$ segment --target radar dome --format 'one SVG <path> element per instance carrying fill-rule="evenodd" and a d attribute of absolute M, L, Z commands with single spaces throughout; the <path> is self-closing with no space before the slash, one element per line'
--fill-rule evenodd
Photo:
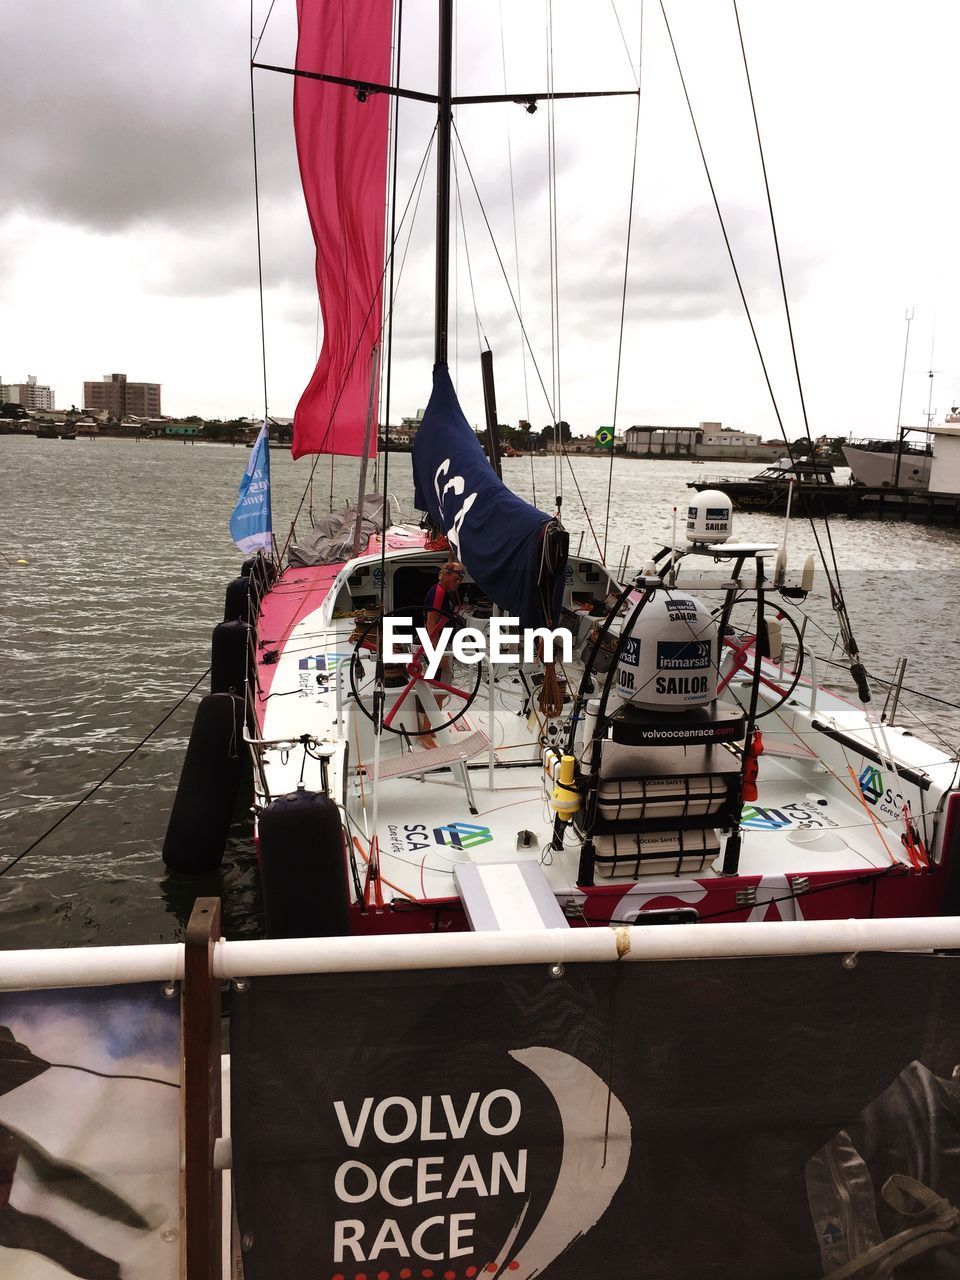
<path fill-rule="evenodd" d="M 689 542 L 703 545 L 726 542 L 732 532 L 732 501 L 726 494 L 717 490 L 706 490 L 697 494 L 696 498 L 689 502 L 687 515 L 686 536 Z"/>
<path fill-rule="evenodd" d="M 636 619 L 623 645 L 617 669 L 617 691 L 625 703 L 640 708 L 682 711 L 714 702 L 717 692 L 718 634 L 716 624 L 709 610 L 702 602 L 678 589 L 655 593 Z"/>

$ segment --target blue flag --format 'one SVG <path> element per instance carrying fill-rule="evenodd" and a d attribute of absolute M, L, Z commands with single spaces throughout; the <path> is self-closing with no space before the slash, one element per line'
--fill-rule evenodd
<path fill-rule="evenodd" d="M 230 534 L 237 546 L 247 555 L 259 550 L 272 551 L 272 527 L 268 425 L 265 420 L 251 451 L 247 467 L 239 487 L 239 499 L 230 520 Z"/>
<path fill-rule="evenodd" d="M 513 494 L 493 471 L 459 404 L 446 365 L 434 367 L 433 390 L 412 448 L 416 509 L 427 512 L 434 524 L 444 532 L 455 556 L 463 562 L 478 585 L 509 616 L 518 617 L 523 628 L 557 621 L 566 567 L 566 535 L 559 539 L 560 549 L 545 545 L 552 518 Z"/>

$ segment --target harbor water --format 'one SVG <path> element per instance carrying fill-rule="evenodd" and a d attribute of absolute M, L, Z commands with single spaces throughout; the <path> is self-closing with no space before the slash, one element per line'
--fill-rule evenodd
<path fill-rule="evenodd" d="M 0 871 L 25 851 L 148 737 L 132 758 L 0 878 L 0 948 L 125 944 L 178 940 L 197 893 L 222 896 L 227 937 L 257 937 L 262 925 L 250 815 L 239 812 L 221 873 L 199 880 L 167 875 L 159 855 L 195 707 L 206 681 L 151 735 L 209 666 L 210 632 L 222 616 L 224 589 L 243 561 L 226 530 L 248 451 L 227 445 L 103 439 L 68 441 L 2 435 L 0 442 L 5 483 L 0 538 L 5 660 L 0 697 Z M 960 736 L 960 670 L 957 613 L 960 603 L 960 529 L 837 517 L 828 527 L 860 651 L 871 674 L 889 680 L 902 653 L 909 659 L 903 685 L 930 697 L 902 696 L 918 716 L 915 732 L 955 748 Z M 624 552 L 634 569 L 670 540 L 675 505 L 683 517 L 689 482 L 721 465 L 616 458 L 608 521 L 606 507 L 610 465 L 605 458 L 583 457 L 558 467 L 552 458 L 504 460 L 504 478 L 516 492 L 552 512 L 559 491 L 573 550 L 589 556 L 606 542 L 608 564 L 615 572 Z M 320 459 L 309 487 L 312 462 L 275 450 L 272 459 L 274 530 L 282 540 L 294 516 L 301 533 L 330 507 L 356 497 L 357 461 Z M 835 620 L 820 577 L 807 634 L 819 658 L 837 658 Z M 392 453 L 386 486 L 407 519 L 413 519 L 410 456 Z M 783 518 L 754 514 L 735 517 L 735 540 L 780 543 Z M 789 530 L 788 549 L 792 573 L 816 547 L 810 526 L 797 517 Z M 750 475 L 758 464 L 730 464 L 727 474 Z M 842 673 L 828 667 L 831 687 L 847 687 Z"/>

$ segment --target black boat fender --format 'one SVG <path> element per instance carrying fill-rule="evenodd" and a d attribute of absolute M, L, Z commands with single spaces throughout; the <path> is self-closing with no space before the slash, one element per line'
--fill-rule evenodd
<path fill-rule="evenodd" d="M 228 583 L 225 594 L 224 617 L 225 622 L 237 620 L 247 622 L 253 622 L 258 614 L 259 592 L 254 588 L 252 578 L 248 575 L 242 575 Z"/>
<path fill-rule="evenodd" d="M 268 938 L 344 936 L 350 935 L 344 829 L 338 807 L 332 799 L 319 793 L 302 790 L 272 800 L 260 813 L 258 827 L 262 892 Z"/>
<path fill-rule="evenodd" d="M 241 576 L 249 575 L 261 581 L 265 585 L 269 585 L 277 578 L 277 567 L 275 561 L 270 557 L 260 554 L 250 558 L 244 562 L 241 568 Z"/>
<path fill-rule="evenodd" d="M 197 709 L 163 845 L 163 861 L 170 870 L 191 874 L 208 873 L 220 866 L 233 815 L 237 794 L 244 774 L 246 748 L 243 740 L 244 702 L 231 693 L 217 692 L 204 696 Z"/>
<path fill-rule="evenodd" d="M 211 693 L 231 693 L 242 695 L 246 682 L 248 658 L 252 639 L 252 629 L 249 623 L 237 619 L 217 624 L 212 633 L 211 652 Z"/>

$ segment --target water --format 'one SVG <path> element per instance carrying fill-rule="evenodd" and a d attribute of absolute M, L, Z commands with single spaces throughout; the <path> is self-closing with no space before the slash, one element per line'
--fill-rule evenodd
<path fill-rule="evenodd" d="M 222 615 L 224 589 L 243 561 L 226 532 L 247 450 L 231 446 L 109 440 L 47 441 L 0 436 L 5 495 L 0 532 L 5 660 L 0 700 L 0 769 L 5 782 L 0 809 L 0 869 L 25 849 L 130 752 L 194 684 L 208 666 L 210 630 Z M 11 948 L 177 941 L 197 893 L 222 896 L 227 937 L 258 936 L 261 920 L 249 815 L 239 815 L 221 873 L 200 881 L 166 875 L 159 855 L 194 710 L 205 685 L 113 777 L 0 880 L 1 946 Z M 960 600 L 960 530 L 838 519 L 830 524 L 859 644 L 870 670 L 889 677 L 902 650 L 911 656 L 906 683 L 953 703 L 960 700 L 955 614 Z M 687 481 L 717 467 L 617 458 L 607 539 L 614 568 L 626 543 L 634 566 L 670 538 L 673 504 L 684 504 Z M 311 464 L 277 451 L 272 458 L 275 528 L 285 531 L 298 508 Z M 584 457 L 573 462 L 597 537 L 603 543 L 608 462 Z M 596 548 L 567 467 L 563 468 L 563 514 L 576 550 L 582 529 L 584 555 Z M 755 514 L 736 518 L 737 540 L 779 541 L 781 519 Z M 388 485 L 407 517 L 413 509 L 409 457 L 391 456 Z M 935 703 L 916 703 L 929 728 L 954 743 L 960 736 L 957 713 Z M 552 459 L 536 460 L 537 503 L 550 510 L 557 487 Z M 533 497 L 530 460 L 505 459 L 505 479 L 523 497 Z M 339 460 L 334 481 L 335 503 L 355 495 L 358 464 Z M 318 515 L 327 512 L 330 482 L 329 459 L 318 465 L 312 502 Z M 798 567 L 814 540 L 799 520 L 790 532 L 791 564 Z M 832 639 L 837 627 L 823 601 L 814 608 L 815 621 Z M 756 463 L 724 467 L 728 474 L 751 474 Z M 824 635 L 817 652 L 829 654 L 831 640 Z"/>

